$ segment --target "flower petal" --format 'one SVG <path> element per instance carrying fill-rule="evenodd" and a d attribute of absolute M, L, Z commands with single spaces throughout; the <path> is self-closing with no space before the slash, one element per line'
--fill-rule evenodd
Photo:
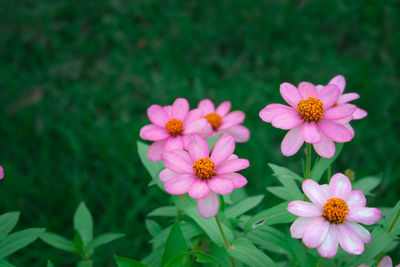
<path fill-rule="evenodd" d="M 295 154 L 300 148 L 304 142 L 304 141 L 301 135 L 301 126 L 295 128 L 290 130 L 285 136 L 281 144 L 281 151 L 284 156 L 291 156 Z"/>
<path fill-rule="evenodd" d="M 243 123 L 245 116 L 244 112 L 240 111 L 235 111 L 231 112 L 224 117 L 221 125 L 218 129 L 223 130 L 239 124 Z"/>
<path fill-rule="evenodd" d="M 304 141 L 308 143 L 315 144 L 319 143 L 322 141 L 322 137 L 316 123 L 315 122 L 307 123 L 309 122 L 304 122 L 301 129 L 301 134 L 303 138 Z"/>
<path fill-rule="evenodd" d="M 192 175 L 180 175 L 180 176 L 170 179 L 164 184 L 164 187 L 167 192 L 174 195 L 178 195 L 187 193 L 192 184 L 196 181 L 196 177 Z"/>
<path fill-rule="evenodd" d="M 207 142 L 205 138 L 204 138 L 199 135 L 194 135 L 192 136 L 191 137 L 191 141 L 188 146 L 188 151 L 192 159 L 195 160 L 203 158 L 208 158 L 209 156 L 209 147 Z"/>
<path fill-rule="evenodd" d="M 285 105 L 279 104 L 270 104 L 260 111 L 259 115 L 262 120 L 266 122 L 271 122 L 273 118 L 274 117 L 281 114 L 286 111 L 290 110 L 294 110 L 292 108 Z"/>
<path fill-rule="evenodd" d="M 192 166 L 183 158 L 177 153 L 176 154 L 174 150 L 169 152 L 165 152 L 162 154 L 162 158 L 165 165 L 168 168 L 175 172 L 182 174 L 194 174 L 194 172 Z"/>
<path fill-rule="evenodd" d="M 356 222 L 361 223 L 366 225 L 370 225 L 374 224 L 381 218 L 381 214 L 380 210 L 376 208 L 362 207 L 356 207 L 351 209 L 350 209 L 349 213 L 346 217 L 346 221 L 347 220 L 351 222 Z"/>
<path fill-rule="evenodd" d="M 164 108 L 158 105 L 151 105 L 147 110 L 147 114 L 150 121 L 154 124 L 161 127 L 165 127 L 165 124 L 169 121 L 169 117 L 167 113 Z"/>
<path fill-rule="evenodd" d="M 359 224 L 358 223 L 350 222 L 345 222 L 345 224 L 347 224 L 358 236 L 364 243 L 369 243 L 371 239 L 371 235 L 369 231 Z"/>
<path fill-rule="evenodd" d="M 341 247 L 347 252 L 351 254 L 358 255 L 362 254 L 364 250 L 364 245 L 362 241 L 356 233 L 346 224 L 337 224 L 339 225 L 335 225 L 337 234 L 338 241 Z"/>
<path fill-rule="evenodd" d="M 342 104 L 347 103 L 354 100 L 358 99 L 360 97 L 359 94 L 355 93 L 349 93 L 345 94 L 342 94 L 339 98 L 337 102 L 339 105 Z"/>
<path fill-rule="evenodd" d="M 331 158 L 334 156 L 335 152 L 335 146 L 334 142 L 329 139 L 323 134 L 321 134 L 322 139 L 321 142 L 317 143 L 318 144 L 313 144 L 313 146 L 315 150 L 318 155 L 324 158 Z"/>
<path fill-rule="evenodd" d="M 364 110 L 360 108 L 356 108 L 356 109 L 352 115 L 353 117 L 353 119 L 358 120 L 363 118 L 367 116 L 368 113 Z"/>
<path fill-rule="evenodd" d="M 327 198 L 324 192 L 321 187 L 318 183 L 311 179 L 306 179 L 302 184 L 302 188 L 307 197 L 316 205 L 322 208 L 325 204 L 327 202 Z"/>
<path fill-rule="evenodd" d="M 0 179 L 3 179 L 4 177 L 4 171 L 2 166 L 0 166 Z"/>
<path fill-rule="evenodd" d="M 304 231 L 309 224 L 310 223 L 313 221 L 317 219 L 317 217 L 298 217 L 292 224 L 290 228 L 291 236 L 293 238 L 302 238 Z"/>
<path fill-rule="evenodd" d="M 334 77 L 329 81 L 328 85 L 329 84 L 335 84 L 339 89 L 341 94 L 342 94 L 345 88 L 346 84 L 346 80 L 345 80 L 344 76 L 340 75 L 338 75 Z"/>
<path fill-rule="evenodd" d="M 318 98 L 323 104 L 324 110 L 326 110 L 328 109 L 337 102 L 338 97 L 339 99 L 340 93 L 339 89 L 336 85 L 330 84 L 325 86 L 324 86 L 320 92 L 319 93 Z"/>
<path fill-rule="evenodd" d="M 187 115 L 189 111 L 189 104 L 187 100 L 183 98 L 179 98 L 175 100 L 172 106 L 172 118 L 175 118 L 180 120 L 183 121 L 185 120 Z"/>
<path fill-rule="evenodd" d="M 213 191 L 219 194 L 224 195 L 232 193 L 232 192 L 234 188 L 233 184 L 231 180 L 218 177 L 213 177 L 207 181 L 208 185 L 212 191 Z"/>
<path fill-rule="evenodd" d="M 296 108 L 297 105 L 303 98 L 299 90 L 293 85 L 289 83 L 285 82 L 280 85 L 280 93 L 284 100 L 290 105 L 295 108 Z"/>
<path fill-rule="evenodd" d="M 298 88 L 300 88 L 304 86 L 316 87 L 315 86 L 315 85 L 309 82 L 302 81 L 304 82 L 300 82 L 298 85 Z"/>
<path fill-rule="evenodd" d="M 311 203 L 303 201 L 297 200 L 296 200 L 289 203 L 287 209 L 289 212 L 295 215 L 305 217 L 312 217 L 321 216 L 322 214 L 322 209 Z"/>
<path fill-rule="evenodd" d="M 299 85 L 299 90 L 302 95 L 304 99 L 306 99 L 310 97 L 316 98 L 318 94 L 318 93 L 314 85 L 306 84 L 301 83 L 302 86 L 300 87 Z"/>
<path fill-rule="evenodd" d="M 224 102 L 220 104 L 217 108 L 215 112 L 221 116 L 222 117 L 223 117 L 228 114 L 229 111 L 231 107 L 231 102 L 229 101 L 224 101 Z"/>
<path fill-rule="evenodd" d="M 184 142 L 181 136 L 174 137 L 170 136 L 167 140 L 164 148 L 166 152 L 167 151 L 170 151 L 179 149 L 183 149 L 184 147 Z"/>
<path fill-rule="evenodd" d="M 336 120 L 345 118 L 351 115 L 352 115 L 356 108 L 356 106 L 351 104 L 340 104 L 340 105 L 327 109 L 329 110 L 324 111 L 324 119 L 327 120 Z"/>
<path fill-rule="evenodd" d="M 321 130 L 327 137 L 333 141 L 338 142 L 349 142 L 353 137 L 353 135 L 349 129 L 342 125 L 331 121 L 323 120 L 318 123 L 318 126 Z"/>
<path fill-rule="evenodd" d="M 200 101 L 197 107 L 203 111 L 205 115 L 210 113 L 214 113 L 215 111 L 215 107 L 213 102 L 209 99 L 205 99 L 201 101 Z"/>
<path fill-rule="evenodd" d="M 200 180 L 201 179 L 196 179 L 196 180 L 191 186 L 189 190 L 189 196 L 193 198 L 198 199 L 202 198 L 208 195 L 210 191 L 209 187 L 206 181 Z"/>
<path fill-rule="evenodd" d="M 303 243 L 308 247 L 311 248 L 315 248 L 321 245 L 321 244 L 325 238 L 329 230 L 330 226 L 330 222 L 325 219 L 326 218 L 320 217 L 319 217 L 308 225 L 304 231 L 302 238 Z"/>
<path fill-rule="evenodd" d="M 168 116 L 169 119 L 172 118 L 172 105 L 168 105 L 163 107 Z"/>
<path fill-rule="evenodd" d="M 330 197 L 333 198 L 339 198 L 345 201 L 347 200 L 350 195 L 352 187 L 351 183 L 348 177 L 344 175 L 341 173 L 336 173 L 336 174 L 332 176 L 329 185 L 329 189 Z"/>
<path fill-rule="evenodd" d="M 347 200 L 346 201 L 350 209 L 354 207 L 365 207 L 366 203 L 366 199 L 362 191 L 358 189 L 354 189 L 350 194 Z"/>
<path fill-rule="evenodd" d="M 155 162 L 160 161 L 162 158 L 162 154 L 164 151 L 164 149 L 166 141 L 164 140 L 162 141 L 157 141 L 150 145 L 150 146 L 147 152 L 147 156 L 150 161 Z"/>
<path fill-rule="evenodd" d="M 166 168 L 160 172 L 159 177 L 162 182 L 166 182 L 172 178 L 174 178 L 180 176 L 180 174 L 173 171 L 167 168 Z"/>
<path fill-rule="evenodd" d="M 203 136 L 208 135 L 212 132 L 212 129 L 206 119 L 202 118 L 193 121 L 189 124 L 185 126 L 185 128 L 183 132 L 184 135 L 199 134 Z"/>
<path fill-rule="evenodd" d="M 212 151 L 210 158 L 211 160 L 217 167 L 231 156 L 235 148 L 235 139 L 231 136 L 226 135 L 221 137 L 220 137 L 215 144 Z"/>
<path fill-rule="evenodd" d="M 215 192 L 211 191 L 210 191 L 208 195 L 205 197 L 197 200 L 197 207 L 200 215 L 204 218 L 210 218 L 214 217 L 217 213 L 219 208 L 219 200 L 218 196 Z"/>
<path fill-rule="evenodd" d="M 221 174 L 216 177 L 218 177 L 226 179 L 230 179 L 232 182 L 234 187 L 236 188 L 240 188 L 247 184 L 248 182 L 246 178 L 242 175 L 238 173 L 228 173 L 226 174 Z"/>
<path fill-rule="evenodd" d="M 351 132 L 353 138 L 355 133 L 355 132 L 352 126 L 348 123 L 343 125 L 344 126 Z"/>
<path fill-rule="evenodd" d="M 153 141 L 160 141 L 170 137 L 170 136 L 167 130 L 158 126 L 150 124 L 151 125 L 146 125 L 141 128 L 140 133 L 140 137 L 143 139 Z"/>
<path fill-rule="evenodd" d="M 215 173 L 219 175 L 222 174 L 232 173 L 249 167 L 249 161 L 246 159 L 232 159 L 224 162 L 217 167 Z"/>
<path fill-rule="evenodd" d="M 248 128 L 242 125 L 236 125 L 222 131 L 225 133 L 234 137 L 235 141 L 240 143 L 248 141 L 250 136 L 250 132 Z"/>
<path fill-rule="evenodd" d="M 276 128 L 287 130 L 292 129 L 302 124 L 304 122 L 303 121 L 295 110 L 287 110 L 281 114 L 276 116 L 272 119 L 272 125 Z"/>
<path fill-rule="evenodd" d="M 393 267 L 393 263 L 391 258 L 388 256 L 384 256 L 377 266 L 378 267 Z M 396 267 L 398 266 L 397 264 Z"/>
<path fill-rule="evenodd" d="M 336 255 L 338 248 L 338 243 L 337 238 L 336 229 L 334 226 L 330 226 L 328 232 L 325 237 L 321 244 L 318 248 L 318 251 L 319 255 L 325 258 L 331 258 Z"/>
<path fill-rule="evenodd" d="M 189 112 L 184 122 L 184 125 L 189 125 L 193 122 L 199 119 L 202 119 L 205 112 L 200 109 L 194 109 L 190 111 Z"/>

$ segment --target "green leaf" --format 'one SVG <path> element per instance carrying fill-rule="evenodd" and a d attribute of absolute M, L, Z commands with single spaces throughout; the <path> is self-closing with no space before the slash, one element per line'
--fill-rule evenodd
<path fill-rule="evenodd" d="M 175 267 L 190 266 L 190 258 L 188 253 L 186 252 L 184 252 L 172 257 L 163 267 Z"/>
<path fill-rule="evenodd" d="M 371 192 L 380 184 L 381 180 L 381 178 L 379 177 L 369 176 L 367 177 L 366 177 L 356 181 L 353 185 L 353 190 L 355 189 L 359 189 L 366 195 L 372 195 L 372 193 Z"/>
<path fill-rule="evenodd" d="M 115 262 L 116 262 L 118 267 L 148 267 L 148 266 L 132 259 L 121 257 L 117 257 L 119 256 L 114 255 Z"/>
<path fill-rule="evenodd" d="M 84 248 L 93 238 L 93 220 L 90 212 L 84 203 L 85 202 L 81 202 L 75 213 L 73 223 L 74 221 L 74 228 L 78 233 L 79 234 L 82 241 Z"/>
<path fill-rule="evenodd" d="M 53 263 L 49 260 L 48 259 L 47 266 L 48 267 L 55 267 Z"/>
<path fill-rule="evenodd" d="M 9 213 L 2 214 L 0 217 L 0 240 L 4 240 L 2 239 L 7 236 L 15 226 L 17 224 L 19 217 L 20 212 L 7 212 Z"/>
<path fill-rule="evenodd" d="M 65 238 L 59 235 L 52 233 L 48 232 L 44 232 L 40 237 L 40 239 L 49 245 L 59 249 L 67 251 L 73 253 L 77 254 L 80 252 L 74 246 L 72 241 Z"/>
<path fill-rule="evenodd" d="M 336 143 L 335 154 L 332 158 L 324 158 L 320 157 L 316 162 L 313 167 L 311 173 L 311 178 L 317 182 L 320 180 L 323 174 L 333 162 L 334 162 L 341 152 L 343 148 L 344 143 Z"/>
<path fill-rule="evenodd" d="M 294 262 L 298 262 L 300 267 L 306 267 L 311 266 L 309 259 L 302 243 L 300 240 L 292 238 L 290 234 L 286 234 L 286 240 L 291 250 L 291 254 L 293 257 L 292 261 Z"/>
<path fill-rule="evenodd" d="M 255 247 L 248 239 L 244 238 L 241 238 L 234 240 L 231 246 L 228 250 L 228 254 L 229 254 L 236 259 L 249 266 L 276 266 L 276 265 L 271 258 Z"/>
<path fill-rule="evenodd" d="M 5 260 L 4 259 L 0 259 L 0 267 L 13 267 L 15 266 Z"/>
<path fill-rule="evenodd" d="M 395 235 L 399 235 L 400 233 L 400 218 L 397 218 L 397 220 L 395 224 L 393 224 L 394 221 L 400 211 L 400 202 L 399 200 L 393 209 L 392 209 L 383 221 L 383 228 L 387 231 L 389 231 L 390 228 L 392 234 Z"/>
<path fill-rule="evenodd" d="M 188 242 L 195 236 L 201 235 L 205 233 L 202 230 L 198 225 L 193 222 L 188 222 L 182 221 L 180 224 L 180 228 L 184 236 L 186 241 Z M 159 246 L 163 245 L 166 241 L 169 234 L 171 230 L 172 226 L 170 226 L 162 230 L 162 232 L 157 235 L 152 239 L 151 238 L 150 243 L 154 244 L 156 247 Z"/>
<path fill-rule="evenodd" d="M 218 259 L 218 267 L 231 267 L 231 260 L 229 255 L 224 247 L 221 247 L 215 244 L 216 243 L 211 243 L 210 246 L 210 251 L 212 255 Z"/>
<path fill-rule="evenodd" d="M 284 187 L 280 186 L 271 186 L 266 188 L 267 190 L 276 196 L 282 199 L 290 201 L 293 199 L 292 197 Z"/>
<path fill-rule="evenodd" d="M 290 253 L 290 247 L 287 242 L 285 234 L 269 226 L 263 226 L 255 229 L 247 234 L 248 239 L 257 245 L 258 245 L 267 250 L 282 254 L 286 253 Z"/>
<path fill-rule="evenodd" d="M 291 196 L 291 200 L 294 200 L 303 199 L 303 195 L 301 191 L 299 189 L 295 181 L 295 180 L 302 181 L 303 181 L 303 178 L 286 168 L 282 167 L 272 164 L 268 164 L 271 168 L 273 170 L 274 174 L 285 188 L 290 196 Z"/>
<path fill-rule="evenodd" d="M 246 223 L 244 228 L 245 232 L 249 232 L 258 227 L 262 225 L 272 225 L 282 223 L 288 223 L 293 222 L 296 218 L 296 216 L 288 212 L 286 208 L 289 202 L 284 202 L 267 210 L 262 211 L 249 219 Z"/>
<path fill-rule="evenodd" d="M 189 252 L 191 255 L 195 255 L 196 257 L 196 261 L 200 263 L 208 263 L 217 262 L 218 260 L 218 259 L 211 255 L 205 253 L 201 251 L 195 250 Z"/>
<path fill-rule="evenodd" d="M 255 207 L 261 202 L 264 197 L 263 195 L 258 195 L 256 196 L 248 197 L 244 199 L 236 204 L 229 207 L 225 209 L 224 213 L 226 217 L 230 218 L 234 218 L 245 213 Z"/>
<path fill-rule="evenodd" d="M 44 228 L 31 228 L 16 232 L 15 232 L 11 234 L 4 238 L 2 242 L 0 244 L 0 258 L 4 258 L 8 256 L 18 250 L 25 247 L 37 239 L 45 230 Z"/>
<path fill-rule="evenodd" d="M 163 246 L 159 246 L 161 247 L 154 248 L 151 253 L 141 260 L 141 263 L 145 264 L 145 265 L 157 267 L 161 266 L 161 261 L 164 249 L 164 247 Z"/>
<path fill-rule="evenodd" d="M 207 141 L 210 149 L 211 150 L 214 146 L 217 141 L 221 135 L 222 134 L 217 134 L 219 135 L 216 135 L 206 138 Z"/>
<path fill-rule="evenodd" d="M 145 223 L 146 228 L 152 237 L 153 237 L 161 233 L 162 229 L 161 227 L 156 221 L 147 219 L 146 218 Z"/>
<path fill-rule="evenodd" d="M 95 248 L 111 242 L 117 239 L 121 238 L 125 236 L 125 234 L 119 233 L 104 233 L 95 238 L 91 241 L 88 243 L 87 250 L 90 252 Z"/>
<path fill-rule="evenodd" d="M 91 267 L 93 266 L 93 262 L 90 260 L 86 260 L 78 262 L 77 267 Z"/>
<path fill-rule="evenodd" d="M 167 206 L 163 207 L 157 208 L 148 214 L 148 216 L 153 217 L 151 216 L 169 217 L 174 217 L 177 215 L 178 211 L 178 209 L 174 206 Z"/>
<path fill-rule="evenodd" d="M 179 226 L 179 222 L 175 222 L 171 229 L 171 230 L 167 239 L 164 251 L 162 258 L 162 264 L 163 266 L 170 260 L 177 255 L 183 252 L 187 252 L 188 250 L 183 234 Z"/>
<path fill-rule="evenodd" d="M 165 167 L 162 161 L 155 162 L 151 162 L 148 158 L 147 156 L 147 152 L 149 147 L 149 145 L 139 141 L 137 141 L 137 146 L 139 157 L 142 163 L 146 169 L 149 173 L 152 179 L 149 185 L 157 184 L 164 192 L 165 190 L 162 181 L 160 180 L 158 176 L 161 170 L 163 170 Z"/>
<path fill-rule="evenodd" d="M 288 179 L 292 179 L 297 180 L 301 182 L 305 181 L 304 180 L 303 178 L 287 168 L 270 163 L 268 165 L 273 171 L 275 176 L 279 177 L 277 178 Z"/>

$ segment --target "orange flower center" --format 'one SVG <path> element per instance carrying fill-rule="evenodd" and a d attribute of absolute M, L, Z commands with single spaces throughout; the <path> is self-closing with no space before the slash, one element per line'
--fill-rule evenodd
<path fill-rule="evenodd" d="M 179 135 L 182 135 L 184 127 L 184 126 L 182 121 L 178 119 L 172 119 L 168 121 L 165 126 L 170 135 L 175 137 Z"/>
<path fill-rule="evenodd" d="M 349 209 L 347 203 L 343 200 L 339 198 L 332 198 L 328 200 L 327 201 L 323 208 L 323 215 L 321 215 L 332 223 L 339 224 L 340 224 L 345 222 L 345 218 L 349 213 Z"/>
<path fill-rule="evenodd" d="M 193 169 L 197 177 L 203 180 L 205 179 L 209 179 L 214 175 L 216 168 L 215 164 L 212 162 L 210 158 L 200 158 L 202 159 L 197 159 L 193 165 Z"/>
<path fill-rule="evenodd" d="M 215 113 L 210 113 L 205 116 L 206 120 L 210 123 L 214 131 L 218 130 L 222 122 L 222 118 L 219 114 Z"/>
<path fill-rule="evenodd" d="M 297 105 L 297 111 L 301 118 L 308 122 L 319 122 L 323 117 L 323 103 L 318 99 L 311 97 L 308 98 L 300 101 Z"/>

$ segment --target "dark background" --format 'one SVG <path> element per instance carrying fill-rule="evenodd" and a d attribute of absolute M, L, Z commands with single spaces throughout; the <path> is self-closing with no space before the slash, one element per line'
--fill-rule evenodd
<path fill-rule="evenodd" d="M 95 216 L 95 234 L 107 231 L 125 232 L 127 237 L 97 250 L 95 257 L 96 266 L 112 266 L 112 254 L 140 259 L 151 249 L 147 242 L 150 236 L 145 229 L 144 220 L 151 210 L 166 203 L 168 196 L 155 187 L 146 187 L 150 179 L 138 158 L 136 145 L 140 128 L 148 123 L 146 108 L 154 103 L 164 105 L 171 104 L 176 97 L 186 97 L 194 108 L 202 98 L 210 98 L 217 103 L 230 99 L 235 110 L 243 110 L 247 116 L 244 124 L 251 129 L 251 141 L 237 145 L 237 154 L 250 160 L 252 166 L 243 172 L 250 181 L 247 187 L 249 194 L 266 193 L 266 197 L 259 209 L 269 207 L 277 199 L 265 190 L 265 186 L 277 183 L 266 163 L 270 162 L 288 166 L 299 173 L 301 153 L 286 159 L 280 154 L 280 144 L 285 132 L 261 121 L 257 114 L 268 103 L 283 102 L 279 94 L 279 84 L 285 81 L 295 84 L 304 80 L 319 84 L 327 83 L 334 75 L 343 74 L 347 80 L 346 92 L 358 92 L 362 97 L 354 103 L 370 112 L 366 118 L 352 123 L 356 133 L 352 142 L 345 145 L 343 152 L 334 167 L 335 171 L 353 170 L 357 178 L 382 173 L 383 180 L 376 192 L 377 196 L 368 201 L 371 206 L 393 206 L 399 198 L 400 74 L 400 2 L 392 0 L 382 1 L 244 1 L 235 0 L 207 1 L 104 0 L 98 1 L 0 0 L 0 164 L 5 168 L 5 177 L 0 186 L 0 212 L 18 210 L 22 212 L 18 228 L 39 226 L 72 238 L 72 216 L 80 201 L 84 200 Z M 11 257 L 11 262 L 20 266 L 43 266 L 48 258 L 57 265 L 68 266 L 78 259 L 38 241 Z"/>

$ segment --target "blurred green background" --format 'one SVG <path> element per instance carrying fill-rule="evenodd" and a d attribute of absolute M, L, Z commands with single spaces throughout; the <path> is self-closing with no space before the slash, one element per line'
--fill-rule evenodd
<path fill-rule="evenodd" d="M 0 6 L 0 163 L 5 168 L 5 177 L 0 186 L 0 212 L 18 210 L 22 212 L 19 228 L 38 226 L 72 237 L 72 215 L 80 201 L 84 200 L 95 216 L 95 234 L 107 231 L 127 232 L 127 237 L 97 250 L 95 257 L 96 266 L 112 266 L 112 254 L 141 259 L 150 249 L 144 223 L 147 213 L 167 201 L 168 196 L 154 187 L 147 187 L 149 177 L 138 159 L 136 143 L 140 128 L 147 123 L 146 108 L 154 103 L 164 105 L 172 103 L 176 97 L 186 97 L 194 108 L 202 98 L 210 98 L 217 103 L 231 100 L 234 109 L 246 112 L 245 125 L 251 129 L 251 141 L 237 145 L 237 154 L 250 160 L 252 166 L 243 172 L 249 180 L 247 188 L 250 193 L 267 193 L 260 210 L 277 201 L 264 187 L 276 183 L 266 162 L 287 165 L 299 173 L 301 153 L 286 159 L 280 154 L 280 144 L 285 132 L 261 121 L 257 114 L 268 103 L 283 102 L 279 94 L 279 84 L 285 81 L 295 84 L 304 80 L 324 85 L 335 75 L 342 74 L 347 78 L 347 92 L 358 92 L 362 97 L 354 103 L 370 112 L 364 120 L 351 123 L 356 131 L 355 139 L 346 145 L 334 167 L 334 171 L 355 170 L 356 178 L 382 173 L 383 181 L 369 205 L 393 206 L 399 198 L 400 75 L 400 2 L 395 0 L 379 1 L 241 1 L 237 0 L 205 1 L 106 0 L 92 1 L 63 1 L 43 0 L 10 1 L 2 0 Z M 18 266 L 42 266 L 50 257 L 56 265 L 71 266 L 77 259 L 37 241 L 9 259 Z"/>

